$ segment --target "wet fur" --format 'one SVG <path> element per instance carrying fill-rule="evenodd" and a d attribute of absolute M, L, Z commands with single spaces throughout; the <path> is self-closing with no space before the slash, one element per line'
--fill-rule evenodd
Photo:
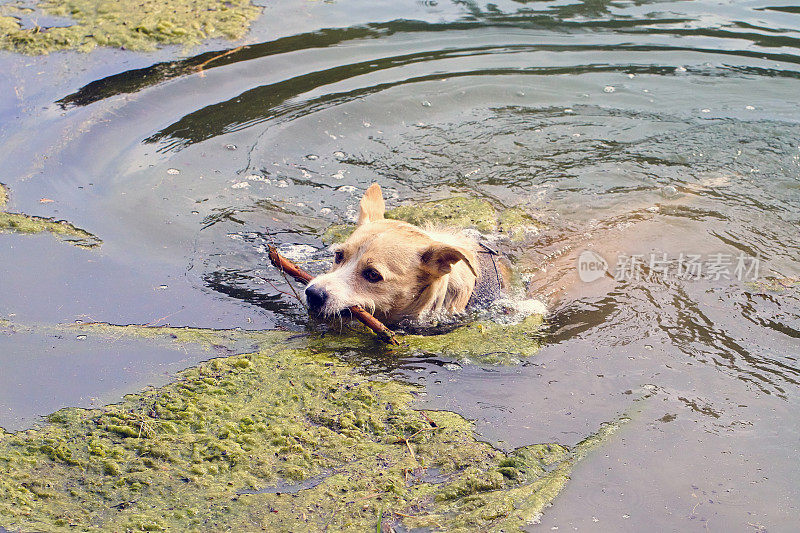
<path fill-rule="evenodd" d="M 456 231 L 430 227 L 422 228 L 403 222 L 384 218 L 385 205 L 379 185 L 374 183 L 361 199 L 358 225 L 352 235 L 335 250 L 342 254 L 342 260 L 327 273 L 314 279 L 310 284 L 324 289 L 329 297 L 319 311 L 324 316 L 336 316 L 351 305 L 360 305 L 385 322 L 394 323 L 406 318 L 425 319 L 464 311 L 480 273 L 476 254 L 477 242 Z M 383 279 L 375 283 L 368 281 L 364 276 L 364 271 L 371 268 L 376 269 Z"/>

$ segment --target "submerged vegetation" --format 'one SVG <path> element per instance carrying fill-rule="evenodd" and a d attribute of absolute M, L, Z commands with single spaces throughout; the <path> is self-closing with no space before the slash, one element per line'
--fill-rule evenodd
<path fill-rule="evenodd" d="M 340 359 L 340 348 L 283 332 L 255 332 L 85 325 L 75 327 L 82 334 L 111 338 L 129 334 L 177 343 L 195 342 L 209 347 L 246 342 L 254 345 L 250 353 L 212 360 L 181 373 L 175 383 L 126 397 L 121 403 L 94 410 L 64 409 L 50 416 L 44 427 L 16 433 L 0 433 L 0 526 L 30 530 L 254 530 L 366 530 L 390 524 L 450 531 L 495 530 L 514 531 L 535 520 L 565 485 L 572 467 L 595 445 L 614 432 L 620 422 L 606 425 L 572 449 L 554 443 L 528 446 L 506 453 L 477 440 L 472 423 L 451 412 L 414 410 L 411 405 L 417 386 L 381 377 L 364 377 Z"/>
<path fill-rule="evenodd" d="M 16 213 L 5 212 L 5 207 L 8 201 L 8 190 L 0 182 L 0 232 L 11 232 L 27 234 L 34 234 L 48 232 L 73 245 L 85 248 L 91 248 L 99 246 L 102 242 L 98 237 L 65 221 L 57 221 L 52 219 Z"/>
<path fill-rule="evenodd" d="M 488 201 L 476 198 L 457 196 L 450 198 L 400 206 L 387 212 L 386 217 L 405 221 L 417 225 L 422 226 L 428 223 L 436 223 L 458 228 L 473 228 L 483 233 L 490 233 L 495 232 L 513 241 L 521 239 L 528 232 L 536 232 L 539 225 L 523 208 L 517 207 L 507 208 L 497 211 Z"/>
<path fill-rule="evenodd" d="M 246 0 L 41 0 L 34 8 L 12 3 L 0 6 L 0 48 L 30 54 L 43 54 L 58 50 L 73 49 L 88 51 L 99 46 L 104 46 L 146 51 L 155 49 L 157 45 L 170 44 L 196 45 L 208 38 L 240 39 L 245 35 L 251 22 L 260 15 L 261 9 Z M 47 17 L 64 17 L 64 22 L 40 26 L 38 20 L 43 15 Z"/>
<path fill-rule="evenodd" d="M 539 314 L 532 314 L 519 322 L 506 324 L 486 319 L 446 326 L 447 332 L 434 335 L 402 334 L 397 335 L 400 347 L 386 346 L 365 327 L 358 325 L 349 326 L 352 331 L 363 333 L 359 335 L 330 332 L 318 337 L 312 337 L 307 340 L 309 346 L 322 349 L 354 350 L 375 356 L 411 357 L 432 355 L 472 363 L 499 365 L 518 364 L 520 360 L 533 356 L 540 350 L 543 331 L 544 317 Z"/>
<path fill-rule="evenodd" d="M 483 199 L 463 196 L 455 196 L 446 199 L 403 205 L 387 210 L 385 214 L 386 218 L 401 220 L 419 226 L 430 224 L 459 228 L 473 229 L 485 234 L 493 233 L 499 238 L 506 238 L 512 241 L 520 241 L 526 234 L 537 232 L 541 224 L 537 221 L 523 208 L 515 207 L 498 210 L 489 202 Z M 342 242 L 348 237 L 355 227 L 351 225 L 334 224 L 329 227 L 322 236 L 323 241 L 328 244 Z"/>

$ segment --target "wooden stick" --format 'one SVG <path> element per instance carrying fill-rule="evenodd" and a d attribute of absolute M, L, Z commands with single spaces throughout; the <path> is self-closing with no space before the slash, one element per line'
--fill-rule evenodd
<path fill-rule="evenodd" d="M 395 345 L 399 345 L 394 333 L 371 314 L 359 306 L 351 306 L 349 309 L 353 316 L 373 331 L 383 340 L 389 344 Z M 299 282 L 308 284 L 314 277 L 301 269 L 292 262 L 281 256 L 273 245 L 268 245 L 269 255 L 270 260 L 275 267 L 289 275 Z"/>

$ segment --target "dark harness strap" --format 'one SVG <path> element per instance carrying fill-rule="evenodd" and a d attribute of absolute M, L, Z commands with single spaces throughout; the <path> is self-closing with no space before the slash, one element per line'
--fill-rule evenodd
<path fill-rule="evenodd" d="M 503 287 L 502 276 L 496 261 L 500 254 L 496 251 L 481 243 L 480 242 L 481 249 L 476 252 L 479 264 L 479 269 L 480 273 L 475 285 L 473 292 L 467 305 L 468 308 L 476 308 L 487 307 L 495 300 L 501 296 Z"/>

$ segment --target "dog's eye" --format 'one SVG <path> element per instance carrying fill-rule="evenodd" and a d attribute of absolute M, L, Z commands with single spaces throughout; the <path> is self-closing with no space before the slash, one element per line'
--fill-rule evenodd
<path fill-rule="evenodd" d="M 334 257 L 334 261 L 337 265 L 343 261 L 344 255 L 342 251 L 336 251 Z"/>
<path fill-rule="evenodd" d="M 380 273 L 376 269 L 372 268 L 366 268 L 362 273 L 363 277 L 368 281 L 372 283 L 377 283 L 383 279 Z"/>

